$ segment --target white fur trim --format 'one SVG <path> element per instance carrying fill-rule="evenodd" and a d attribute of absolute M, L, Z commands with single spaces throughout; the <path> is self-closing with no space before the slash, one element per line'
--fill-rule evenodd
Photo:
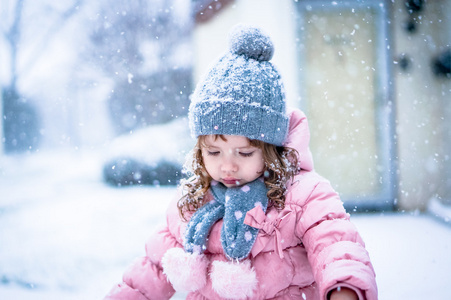
<path fill-rule="evenodd" d="M 215 261 L 212 264 L 212 269 L 210 276 L 212 283 L 212 287 L 217 294 L 228 299 L 245 299 L 252 296 L 256 287 L 258 282 L 255 271 L 251 266 L 251 262 L 248 260 L 238 263 L 233 262 Z"/>
<path fill-rule="evenodd" d="M 195 291 L 200 289 L 206 285 L 207 279 L 207 269 L 210 261 L 203 254 L 189 253 L 185 252 L 183 248 L 172 248 L 167 250 L 162 259 L 163 272 L 176 290 L 186 292 Z"/>

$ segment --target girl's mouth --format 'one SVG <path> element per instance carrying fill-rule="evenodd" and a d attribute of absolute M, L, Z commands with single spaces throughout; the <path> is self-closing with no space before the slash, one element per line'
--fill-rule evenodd
<path fill-rule="evenodd" d="M 225 178 L 227 179 L 222 179 L 222 181 L 224 184 L 231 185 L 239 185 L 240 180 L 235 178 Z"/>

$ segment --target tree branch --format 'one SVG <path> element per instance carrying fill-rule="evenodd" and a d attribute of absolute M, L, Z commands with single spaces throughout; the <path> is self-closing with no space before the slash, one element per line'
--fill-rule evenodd
<path fill-rule="evenodd" d="M 34 55 L 30 56 L 31 58 L 24 65 L 21 72 L 18 71 L 17 78 L 26 70 L 30 70 L 37 63 L 38 59 L 46 49 L 46 47 L 53 36 L 57 33 L 63 28 L 62 24 L 66 21 L 73 17 L 78 10 L 81 5 L 83 4 L 84 0 L 75 0 L 75 2 L 62 14 L 60 16 L 48 30 L 36 48 Z"/>

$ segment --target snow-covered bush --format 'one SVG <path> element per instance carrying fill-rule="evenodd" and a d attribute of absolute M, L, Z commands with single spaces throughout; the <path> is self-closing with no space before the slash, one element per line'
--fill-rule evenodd
<path fill-rule="evenodd" d="M 187 118 L 178 118 L 166 124 L 151 126 L 114 139 L 107 147 L 103 170 L 104 180 L 108 183 L 118 186 L 125 186 L 137 184 L 162 185 L 176 185 L 181 178 L 182 174 L 182 169 L 187 152 L 192 148 L 194 141 L 190 136 Z"/>
<path fill-rule="evenodd" d="M 178 183 L 181 178 L 181 165 L 172 163 L 173 162 L 161 161 L 157 162 L 156 165 L 149 165 L 133 158 L 119 158 L 115 159 L 104 165 L 103 174 L 105 180 L 109 183 L 118 186 L 122 186 L 139 184 L 150 185 L 173 185 Z"/>

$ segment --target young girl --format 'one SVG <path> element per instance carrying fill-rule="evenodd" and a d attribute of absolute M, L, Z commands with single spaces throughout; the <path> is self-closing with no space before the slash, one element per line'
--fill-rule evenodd
<path fill-rule="evenodd" d="M 280 76 L 270 60 L 274 51 L 272 41 L 257 28 L 240 25 L 231 32 L 229 50 L 210 70 L 196 88 L 189 111 L 190 129 L 198 141 L 193 151 L 192 168 L 193 177 L 182 184 L 179 194 L 168 209 L 166 225 L 150 239 L 146 246 L 146 255 L 135 262 L 123 277 L 123 283 L 114 287 L 105 299 L 170 299 L 176 290 L 185 292 L 190 299 L 377 299 L 375 274 L 363 242 L 344 209 L 340 199 L 327 180 L 314 172 L 312 158 L 309 148 L 309 131 L 305 115 L 299 110 L 286 111 L 284 91 Z"/>

